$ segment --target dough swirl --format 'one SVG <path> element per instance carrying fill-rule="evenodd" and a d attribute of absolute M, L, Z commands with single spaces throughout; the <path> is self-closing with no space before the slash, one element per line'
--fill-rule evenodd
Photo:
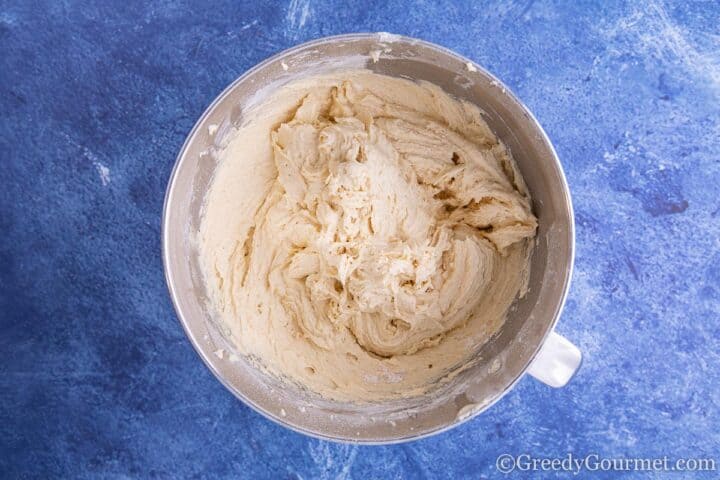
<path fill-rule="evenodd" d="M 525 185 L 508 151 L 488 128 L 476 106 L 454 100 L 437 87 L 355 70 L 309 79 L 285 86 L 252 111 L 251 120 L 235 132 L 224 152 L 207 198 L 198 244 L 207 285 L 215 306 L 241 352 L 255 356 L 263 366 L 332 399 L 366 401 L 419 393 L 464 361 L 502 324 L 507 309 L 526 284 L 528 257 L 537 224 Z"/>

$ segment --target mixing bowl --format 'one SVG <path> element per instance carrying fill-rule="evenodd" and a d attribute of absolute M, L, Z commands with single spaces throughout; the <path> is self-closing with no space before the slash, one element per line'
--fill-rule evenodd
<path fill-rule="evenodd" d="M 297 46 L 263 61 L 232 83 L 210 106 L 194 126 L 180 152 L 167 189 L 163 218 L 163 257 L 168 288 L 182 326 L 205 364 L 230 391 L 251 407 L 272 420 L 297 431 L 328 439 L 367 443 L 389 443 L 418 438 L 447 429 L 487 409 L 527 373 L 554 387 L 563 386 L 576 370 L 582 358 L 578 349 L 553 331 L 566 297 L 573 265 L 574 245 L 574 220 L 568 187 L 555 150 L 535 118 L 498 79 L 460 55 L 428 42 L 386 33 L 352 34 L 320 39 Z M 232 130 L 245 120 L 243 113 L 279 86 L 301 77 L 347 68 L 365 68 L 380 74 L 432 82 L 456 97 L 480 106 L 491 129 L 510 149 L 533 197 L 533 210 L 540 223 L 531 262 L 529 292 L 512 306 L 503 328 L 475 353 L 472 365 L 450 381 L 421 396 L 367 404 L 345 403 L 325 399 L 264 373 L 236 351 L 225 337 L 226 329 L 217 322 L 207 296 L 192 238 L 199 228 L 204 197 L 217 166 L 217 153 Z M 248 171 L 247 182 L 253 182 L 253 172 Z"/>

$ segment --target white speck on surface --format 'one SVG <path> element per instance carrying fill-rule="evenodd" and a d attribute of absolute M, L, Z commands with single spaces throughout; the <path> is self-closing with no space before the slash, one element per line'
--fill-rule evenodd
<path fill-rule="evenodd" d="M 288 71 L 289 67 L 286 62 L 282 61 L 281 64 L 281 66 L 284 71 Z"/>
<path fill-rule="evenodd" d="M 248 29 L 258 24 L 260 22 L 257 20 L 255 20 L 251 22 L 240 27 L 240 31 L 243 31 Z"/>
<path fill-rule="evenodd" d="M 215 134 L 219 128 L 217 124 L 210 124 L 208 127 L 208 132 L 210 136 L 215 135 Z"/>
<path fill-rule="evenodd" d="M 502 361 L 501 360 L 497 358 L 493 360 L 488 368 L 488 373 L 492 374 L 497 372 L 498 371 L 499 371 L 502 365 Z"/>
<path fill-rule="evenodd" d="M 281 408 L 280 411 L 281 416 L 285 417 L 287 414 L 286 410 L 283 408 Z"/>
<path fill-rule="evenodd" d="M 461 421 L 473 415 L 481 406 L 481 404 L 471 403 L 462 407 L 457 413 L 456 418 Z"/>
<path fill-rule="evenodd" d="M 311 15 L 310 6 L 310 0 L 291 0 L 287 11 L 286 18 L 288 26 L 288 30 L 291 36 L 296 36 L 299 31 L 304 27 Z"/>
<path fill-rule="evenodd" d="M 213 352 L 215 356 L 219 358 L 219 359 L 223 359 L 224 357 L 224 353 L 225 353 L 224 349 L 221 348 Z"/>
<path fill-rule="evenodd" d="M 300 406 L 302 407 L 299 407 L 299 411 L 302 413 L 305 413 L 306 412 L 306 408 L 304 406 Z"/>
<path fill-rule="evenodd" d="M 466 65 L 467 70 L 470 72 L 477 72 L 477 68 L 470 62 L 467 62 Z"/>
<path fill-rule="evenodd" d="M 400 40 L 400 35 L 386 32 L 378 32 L 378 38 L 380 42 L 392 43 L 393 42 Z"/>
<path fill-rule="evenodd" d="M 378 49 L 379 50 L 371 50 L 369 53 L 369 54 L 373 61 L 373 63 L 377 63 L 379 60 L 382 53 L 382 51 Z"/>
<path fill-rule="evenodd" d="M 240 358 L 236 355 L 232 353 L 229 356 L 229 360 L 232 362 L 237 362 L 239 359 Z"/>
<path fill-rule="evenodd" d="M 85 158 L 92 162 L 97 171 L 103 186 L 107 186 L 110 182 L 110 169 L 99 161 L 98 157 L 88 148 L 75 141 L 72 137 L 65 133 L 61 134 L 65 139 L 67 143 L 79 149 L 81 149 Z"/>
<path fill-rule="evenodd" d="M 110 169 L 99 161 L 92 162 L 93 163 L 97 171 L 103 186 L 107 186 L 110 182 Z"/>

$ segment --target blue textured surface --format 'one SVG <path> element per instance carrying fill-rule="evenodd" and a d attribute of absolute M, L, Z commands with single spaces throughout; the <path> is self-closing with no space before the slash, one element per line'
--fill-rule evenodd
<path fill-rule="evenodd" d="M 495 458 L 501 453 L 564 456 L 567 452 L 620 456 L 720 457 L 720 4 L 691 1 L 691 5 L 520 2 L 357 2 L 344 9 L 331 1 L 292 0 L 291 4 L 147 2 L 1 2 L 0 14 L 0 477 L 26 477 L 388 478 L 480 478 L 496 475 Z M 577 215 L 577 269 L 559 331 L 577 343 L 586 355 L 581 371 L 566 389 L 552 390 L 527 377 L 490 411 L 450 432 L 402 446 L 358 447 L 313 440 L 274 425 L 237 401 L 202 365 L 179 326 L 165 289 L 160 253 L 160 217 L 165 186 L 177 152 L 196 119 L 219 92 L 245 70 L 270 55 L 305 40 L 348 31 L 391 31 L 434 41 L 474 59 L 504 80 L 539 118 L 559 152 L 571 186 Z"/>

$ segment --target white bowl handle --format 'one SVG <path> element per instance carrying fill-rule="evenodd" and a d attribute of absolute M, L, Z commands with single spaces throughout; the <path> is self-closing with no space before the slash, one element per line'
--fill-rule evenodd
<path fill-rule="evenodd" d="M 581 352 L 577 347 L 564 337 L 554 332 L 551 332 L 527 371 L 532 376 L 536 379 L 552 387 L 558 388 L 565 386 L 575 373 L 580 365 L 582 360 L 582 356 Z"/>

